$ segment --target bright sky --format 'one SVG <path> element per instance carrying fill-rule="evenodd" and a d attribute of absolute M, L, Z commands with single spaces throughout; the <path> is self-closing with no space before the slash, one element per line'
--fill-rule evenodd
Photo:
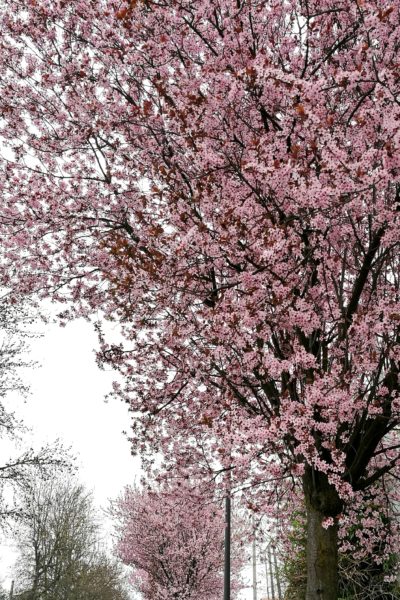
<path fill-rule="evenodd" d="M 46 325 L 37 324 L 34 330 L 43 332 L 43 337 L 32 340 L 30 358 L 39 362 L 40 367 L 25 370 L 23 376 L 24 382 L 29 383 L 32 392 L 26 402 L 17 396 L 10 398 L 6 404 L 31 429 L 31 433 L 25 437 L 27 444 L 39 448 L 42 444 L 59 438 L 65 447 L 71 446 L 72 453 L 77 455 L 78 477 L 93 493 L 97 506 L 107 507 L 109 498 L 115 498 L 126 484 L 132 483 L 140 471 L 139 461 L 130 455 L 130 444 L 122 432 L 131 430 L 127 405 L 116 400 L 104 401 L 104 397 L 110 389 L 115 374 L 99 370 L 95 362 L 94 348 L 97 344 L 97 338 L 91 325 L 81 320 L 69 324 L 64 328 L 52 324 Z M 13 560 L 13 554 L 8 541 L 3 539 L 0 560 L 0 578 L 6 582 L 7 587 L 10 580 L 10 566 Z"/>
<path fill-rule="evenodd" d="M 79 478 L 93 493 L 98 506 L 107 507 L 109 498 L 115 498 L 126 484 L 132 483 L 140 473 L 139 459 L 131 457 L 129 443 L 122 431 L 130 432 L 130 418 L 126 404 L 113 399 L 106 403 L 104 397 L 110 389 L 115 373 L 98 370 L 94 350 L 97 346 L 97 338 L 91 325 L 82 320 L 69 323 L 64 329 L 55 324 L 37 325 L 35 329 L 44 333 L 43 337 L 31 341 L 31 359 L 39 362 L 40 367 L 24 372 L 24 381 L 30 384 L 32 393 L 25 404 L 21 398 L 15 397 L 9 400 L 9 405 L 32 431 L 26 442 L 38 448 L 42 443 L 51 442 L 58 438 L 67 446 L 72 446 L 72 452 L 78 456 Z M 8 540 L 2 539 L 0 545 L 0 578 L 8 589 L 11 581 L 11 566 L 14 556 Z M 242 600 L 249 600 L 254 597 L 249 586 L 242 594 Z M 261 564 L 257 578 L 264 583 Z M 258 598 L 262 596 L 265 588 L 260 584 Z M 246 569 L 247 573 L 251 577 L 251 570 Z M 246 577 L 250 586 L 250 577 Z"/>
<path fill-rule="evenodd" d="M 91 325 L 81 320 L 70 323 L 64 328 L 54 325 L 45 325 L 45 336 L 32 343 L 32 357 L 43 366 L 30 372 L 32 396 L 22 408 L 22 413 L 25 423 L 33 429 L 35 441 L 51 441 L 58 437 L 67 445 L 72 445 L 72 451 L 78 454 L 78 462 L 80 477 L 87 487 L 93 488 L 96 501 L 103 506 L 107 503 L 107 499 L 118 494 L 124 485 L 132 482 L 139 469 L 139 461 L 130 455 L 130 444 L 122 432 L 131 430 L 127 405 L 116 400 L 104 401 L 104 397 L 110 390 L 115 373 L 100 371 L 95 362 L 94 350 L 97 345 L 97 338 Z"/>

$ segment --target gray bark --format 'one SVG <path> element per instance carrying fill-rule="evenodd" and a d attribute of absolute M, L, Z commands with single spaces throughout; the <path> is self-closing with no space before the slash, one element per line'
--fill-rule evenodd
<path fill-rule="evenodd" d="M 343 502 L 339 497 L 336 490 L 328 481 L 326 475 L 307 466 L 303 479 L 303 484 L 307 513 L 307 583 L 306 600 L 337 600 L 338 596 L 338 527 L 336 518 L 343 508 Z M 334 518 L 334 525 L 324 529 L 322 523 L 328 517 Z"/>
<path fill-rule="evenodd" d="M 322 525 L 325 516 L 311 506 L 307 506 L 307 583 L 306 600 L 337 600 L 338 596 L 338 529 L 336 523 L 326 529 Z"/>

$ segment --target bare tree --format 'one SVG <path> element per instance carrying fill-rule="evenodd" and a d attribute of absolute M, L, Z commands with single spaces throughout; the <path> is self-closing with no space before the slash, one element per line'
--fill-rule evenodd
<path fill-rule="evenodd" d="M 65 468 L 71 465 L 71 460 L 61 445 L 57 441 L 51 445 L 46 445 L 38 450 L 31 448 L 19 450 L 26 428 L 22 421 L 18 420 L 13 412 L 7 409 L 5 401 L 8 394 L 12 392 L 24 397 L 28 395 L 29 391 L 28 387 L 21 378 L 21 369 L 29 367 L 33 368 L 35 364 L 29 357 L 29 339 L 39 336 L 31 327 L 37 318 L 37 312 L 34 307 L 27 302 L 23 303 L 15 303 L 6 295 L 0 298 L 0 439 L 7 447 L 11 443 L 14 450 L 9 457 L 0 461 L 0 526 L 4 527 L 9 524 L 10 519 L 21 516 L 21 508 L 15 500 L 19 495 L 19 490 L 30 483 L 34 473 L 44 475 L 55 467 Z M 7 455 L 2 451 L 3 457 Z"/>
<path fill-rule="evenodd" d="M 74 482 L 72 478 L 62 479 L 56 477 L 50 480 L 43 480 L 33 484 L 31 490 L 25 494 L 24 505 L 26 516 L 17 533 L 17 543 L 20 555 L 17 572 L 21 596 L 27 600 L 124 600 L 128 598 L 123 586 L 122 576 L 117 564 L 113 562 L 100 550 L 99 537 L 99 526 L 96 520 L 91 494 L 81 485 Z"/>

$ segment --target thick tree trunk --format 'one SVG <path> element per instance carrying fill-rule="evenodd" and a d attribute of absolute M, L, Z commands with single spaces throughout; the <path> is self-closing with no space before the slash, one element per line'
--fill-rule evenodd
<path fill-rule="evenodd" d="M 308 466 L 303 477 L 303 482 L 307 513 L 307 546 L 306 550 L 307 560 L 307 583 L 306 600 L 337 600 L 338 596 L 338 529 L 336 517 L 341 511 L 343 504 L 334 487 L 329 484 L 326 475 L 315 471 Z M 327 517 L 334 517 L 334 524 L 325 529 L 322 524 Z"/>
<path fill-rule="evenodd" d="M 337 600 L 338 596 L 338 554 L 337 547 L 338 543 L 337 530 L 337 524 L 333 525 L 326 529 L 321 525 L 326 516 L 322 514 L 310 505 L 307 508 L 307 583 L 306 600 Z"/>

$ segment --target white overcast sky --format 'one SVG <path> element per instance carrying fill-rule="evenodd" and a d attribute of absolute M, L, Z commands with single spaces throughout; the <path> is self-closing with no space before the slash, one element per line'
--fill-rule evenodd
<path fill-rule="evenodd" d="M 80 481 L 93 491 L 96 504 L 100 507 L 107 507 L 109 498 L 116 498 L 126 484 L 134 483 L 135 477 L 140 477 L 140 461 L 130 455 L 130 445 L 123 431 L 130 432 L 130 418 L 127 405 L 115 399 L 105 402 L 104 397 L 110 390 L 115 374 L 111 371 L 101 371 L 95 363 L 95 350 L 97 346 L 97 337 L 91 324 L 81 319 L 70 323 L 62 328 L 56 324 L 37 324 L 34 329 L 42 332 L 43 336 L 31 341 L 30 359 L 38 361 L 39 367 L 24 371 L 24 381 L 30 385 L 31 393 L 26 402 L 20 397 L 11 397 L 6 404 L 32 431 L 26 438 L 27 443 L 36 447 L 59 438 L 64 446 L 70 446 L 73 453 L 77 456 L 78 476 Z M 14 557 L 10 541 L 3 537 L 0 541 L 0 579 L 8 588 L 12 577 L 12 564 Z M 258 569 L 259 588 L 258 599 L 262 597 L 265 589 L 262 565 Z M 249 600 L 254 597 L 249 586 L 242 594 L 242 600 Z"/>
<path fill-rule="evenodd" d="M 133 483 L 135 476 L 141 475 L 139 459 L 131 457 L 129 442 L 122 431 L 130 431 L 130 418 L 127 405 L 117 400 L 103 401 L 116 374 L 99 370 L 96 364 L 94 350 L 97 345 L 97 337 L 91 324 L 79 319 L 62 328 L 55 324 L 35 324 L 34 329 L 43 333 L 42 337 L 30 341 L 31 350 L 29 357 L 39 363 L 38 367 L 24 370 L 23 380 L 30 385 L 31 393 L 27 400 L 15 395 L 5 401 L 6 406 L 18 416 L 31 431 L 23 437 L 27 444 L 39 448 L 42 444 L 54 442 L 58 437 L 65 447 L 71 446 L 71 452 L 77 457 L 78 479 L 93 491 L 96 504 L 100 507 L 107 507 L 108 499 L 116 497 L 126 484 Z M 2 536 L 0 548 L 0 578 L 8 586 L 12 570 L 13 554 L 10 541 Z"/>
<path fill-rule="evenodd" d="M 21 407 L 21 413 L 27 426 L 32 428 L 34 442 L 50 442 L 59 437 L 64 444 L 72 446 L 72 452 L 77 454 L 80 477 L 87 487 L 92 488 L 97 502 L 104 505 L 110 497 L 117 495 L 124 485 L 132 482 L 139 469 L 139 461 L 131 456 L 129 443 L 122 431 L 130 431 L 130 419 L 127 405 L 117 400 L 104 401 L 104 397 L 110 390 L 115 373 L 102 371 L 96 365 L 94 352 L 97 345 L 97 337 L 91 324 L 79 319 L 62 328 L 55 324 L 45 325 L 43 337 L 33 341 L 31 356 L 42 366 L 26 373 L 26 379 L 30 379 L 31 397 Z"/>

